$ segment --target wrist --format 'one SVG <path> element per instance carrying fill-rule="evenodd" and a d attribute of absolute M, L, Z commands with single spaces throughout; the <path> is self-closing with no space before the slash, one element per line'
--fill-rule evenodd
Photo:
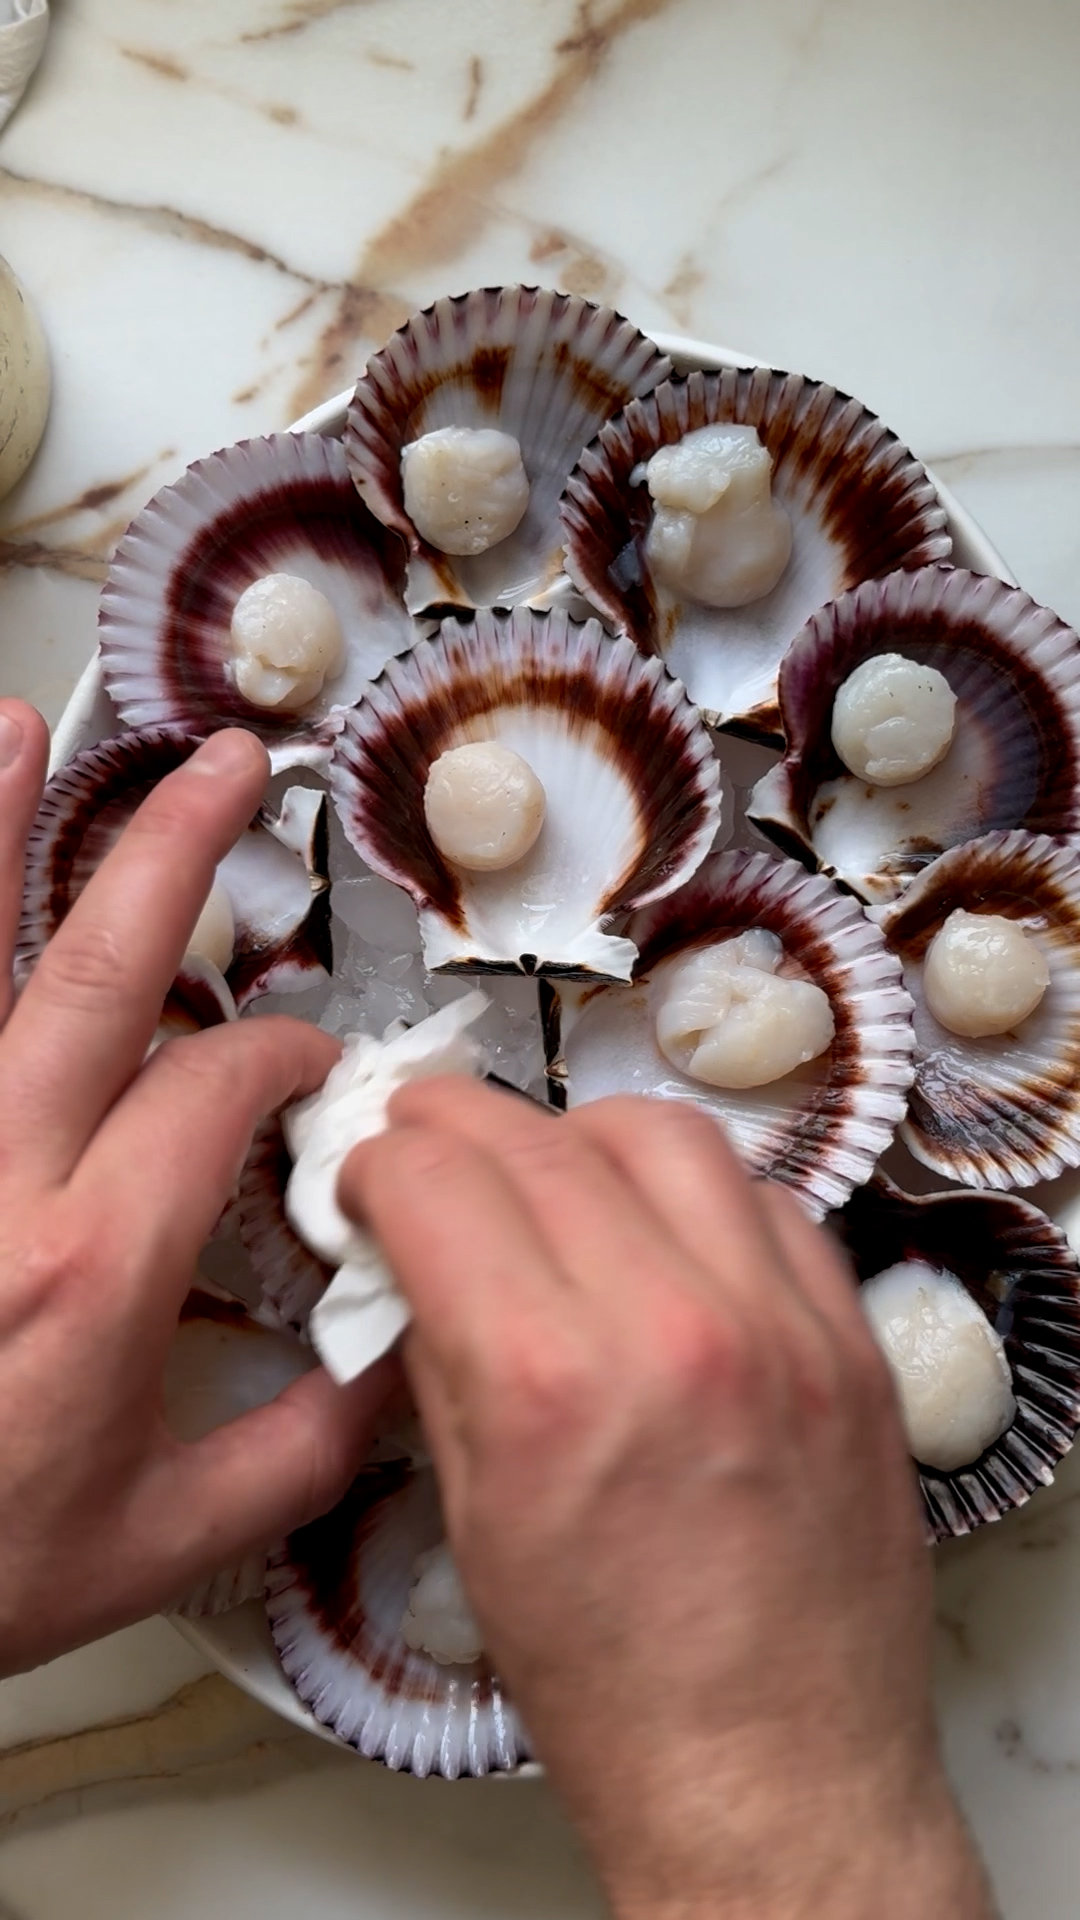
<path fill-rule="evenodd" d="M 722 1823 L 689 1816 L 677 1842 L 637 1854 L 627 1850 L 618 1860 L 597 1851 L 596 1861 L 614 1920 L 718 1920 L 822 1920 L 926 1920 L 927 1914 L 949 1915 L 949 1920 L 995 1920 L 996 1911 L 981 1864 L 943 1777 L 925 1811 L 868 1822 L 860 1812 L 838 1823 L 794 1820 L 788 1796 L 777 1792 L 768 1833 L 752 1839 Z"/>

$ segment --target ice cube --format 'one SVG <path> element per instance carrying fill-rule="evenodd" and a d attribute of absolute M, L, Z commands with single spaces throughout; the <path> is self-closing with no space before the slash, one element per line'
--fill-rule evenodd
<path fill-rule="evenodd" d="M 375 874 L 361 878 L 338 880 L 331 889 L 331 910 L 352 933 L 359 935 L 373 947 L 396 954 L 419 952 L 421 944 L 418 916 L 412 898 L 403 890 Z"/>

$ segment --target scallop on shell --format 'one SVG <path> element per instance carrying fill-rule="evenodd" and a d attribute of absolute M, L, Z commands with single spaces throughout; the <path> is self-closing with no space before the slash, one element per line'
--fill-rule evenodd
<path fill-rule="evenodd" d="M 855 1187 L 867 1180 L 902 1118 L 913 1074 L 911 1002 L 903 987 L 899 964 L 861 907 L 821 876 L 810 876 L 794 862 L 759 853 L 732 851 L 713 856 L 680 892 L 634 915 L 628 931 L 640 950 L 631 989 L 557 987 L 547 995 L 548 1044 L 555 1104 L 579 1105 L 615 1093 L 633 1092 L 693 1102 L 721 1122 L 752 1174 L 790 1185 L 815 1217 L 842 1205 Z M 765 929 L 783 942 L 785 969 L 819 986 L 828 996 L 835 1024 L 834 1042 L 819 1058 L 766 1086 L 736 1091 L 703 1084 L 675 1069 L 656 1043 L 656 1013 L 668 963 L 710 943 L 724 941 L 750 929 Z"/>
<path fill-rule="evenodd" d="M 521 607 L 444 621 L 437 635 L 388 668 L 348 720 L 336 746 L 329 779 L 345 835 L 371 868 L 409 890 L 419 909 L 425 961 L 430 970 L 516 971 L 590 979 L 629 979 L 635 947 L 607 927 L 629 911 L 676 889 L 696 868 L 710 847 L 719 817 L 719 774 L 708 732 L 680 686 L 657 660 L 645 660 L 626 638 L 611 638 L 595 619 L 578 625 L 561 610 L 543 613 Z M 454 868 L 436 850 L 425 819 L 424 794 L 429 768 L 448 749 L 484 739 L 497 741 L 521 755 L 545 788 L 546 811 L 540 836 L 525 857 L 501 871 L 481 873 Z"/>
<path fill-rule="evenodd" d="M 1061 837 L 1080 834 L 1080 639 L 1056 615 L 994 577 L 933 566 L 866 583 L 815 613 L 784 658 L 778 687 L 787 744 L 783 759 L 754 787 L 749 817 L 786 850 L 813 861 L 869 901 L 888 902 L 942 850 L 988 831 L 1017 827 Z M 954 738 L 945 759 L 924 777 L 900 786 L 873 786 L 844 769 L 831 742 L 831 717 L 836 694 L 849 675 L 869 657 L 892 652 L 942 672 L 956 697 Z"/>
<path fill-rule="evenodd" d="M 573 465 L 604 420 L 667 377 L 671 363 L 650 340 L 614 311 L 581 298 L 530 287 L 484 288 L 441 300 L 409 321 L 370 359 L 350 405 L 343 445 L 357 485 L 374 516 L 405 539 L 411 554 L 406 603 L 415 611 L 527 601 L 553 586 L 563 570 L 558 501 Z M 401 471 L 402 449 L 431 431 L 448 427 L 499 430 L 517 440 L 529 485 L 528 507 L 516 531 L 477 557 L 460 559 L 435 549 L 421 537 L 405 509 Z"/>
<path fill-rule="evenodd" d="M 273 1399 L 317 1363 L 311 1349 L 260 1322 L 244 1302 L 203 1284 L 188 1293 L 164 1368 L 164 1413 L 169 1430 L 181 1441 L 191 1442 Z M 190 1616 L 222 1613 L 266 1592 L 266 1555 L 260 1552 L 247 1555 L 242 1562 L 219 1571 L 183 1597 L 175 1610 Z"/>
<path fill-rule="evenodd" d="M 117 546 L 102 595 L 99 622 L 103 670 L 108 692 L 128 726 L 175 725 L 200 734 L 237 724 L 257 733 L 268 746 L 275 772 L 295 764 L 325 765 L 341 710 L 351 705 L 389 658 L 413 645 L 418 631 L 403 608 L 404 550 L 358 500 L 340 443 L 316 434 L 280 433 L 235 445 L 193 464 L 177 482 L 162 489 L 137 516 Z M 236 601 L 254 582 L 273 573 L 299 577 L 327 597 L 338 618 L 345 641 L 345 667 L 305 709 L 277 712 L 244 699 L 231 675 L 230 630 Z"/>
<path fill-rule="evenodd" d="M 306 786 L 287 789 L 278 812 L 265 806 L 218 867 L 217 878 L 228 895 L 234 920 L 234 948 L 223 980 L 214 964 L 196 955 L 185 955 L 167 1010 L 178 1031 L 233 1016 L 264 992 L 289 992 L 313 985 L 332 967 L 325 796 Z M 24 979 L 133 814 L 155 785 L 194 753 L 198 740 L 176 729 L 153 728 L 120 734 L 78 754 L 49 779 L 28 843 L 23 907 L 15 970 Z"/>
<path fill-rule="evenodd" d="M 776 678 L 784 652 L 814 609 L 866 579 L 948 558 L 952 548 L 944 509 L 924 468 L 885 425 L 858 402 L 824 383 L 759 367 L 674 377 L 602 428 L 568 482 L 562 509 L 568 574 L 606 621 L 667 662 L 712 723 L 768 741 L 780 739 Z M 773 591 L 744 607 L 719 609 L 668 596 L 654 584 L 643 552 L 652 515 L 651 495 L 640 470 L 658 450 L 716 422 L 752 426 L 772 457 L 771 494 L 791 520 L 793 552 Z"/>
<path fill-rule="evenodd" d="M 1051 1483 L 1056 1466 L 1073 1444 L 1080 1422 L 1080 1267 L 1063 1231 L 1034 1206 L 1014 1196 L 961 1191 L 911 1197 L 880 1177 L 853 1195 L 841 1215 L 830 1222 L 844 1242 L 861 1282 L 903 1261 L 915 1260 L 957 1276 L 1004 1341 L 1018 1410 L 1011 1426 L 972 1465 L 946 1473 L 919 1466 L 919 1477 L 931 1538 L 959 1537 L 1025 1503 L 1034 1491 Z"/>
<path fill-rule="evenodd" d="M 267 1609 L 275 1644 L 287 1676 L 315 1717 L 364 1755 L 397 1770 L 452 1779 L 512 1770 L 530 1757 L 527 1740 L 512 1702 L 484 1658 L 462 1665 L 442 1664 L 407 1645 L 401 1632 L 418 1557 L 441 1541 L 443 1528 L 434 1473 L 397 1458 L 363 1469 L 345 1499 L 325 1517 L 298 1531 L 270 1561 Z"/>
<path fill-rule="evenodd" d="M 1018 831 L 990 834 L 952 849 L 924 870 L 897 902 L 877 915 L 883 936 L 903 965 L 905 983 L 915 1002 L 915 1080 L 900 1136 L 916 1159 L 949 1178 L 975 1187 L 1024 1187 L 1080 1164 L 1080 851 L 1047 837 Z M 945 1030 L 930 1012 L 922 983 L 928 944 L 956 908 L 1013 919 L 1039 947 L 1048 966 L 1051 982 L 1039 1006 L 1012 1033 L 974 1040 Z"/>

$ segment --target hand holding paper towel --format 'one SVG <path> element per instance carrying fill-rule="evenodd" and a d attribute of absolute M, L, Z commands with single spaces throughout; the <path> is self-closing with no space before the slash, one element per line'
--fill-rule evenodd
<path fill-rule="evenodd" d="M 355 1145 L 385 1129 L 388 1103 L 395 1090 L 411 1080 L 443 1074 L 481 1074 L 486 1064 L 482 1046 L 467 1031 L 489 1006 L 485 994 L 472 990 L 409 1029 L 396 1022 L 381 1042 L 366 1034 L 346 1039 L 342 1058 L 319 1092 L 297 1103 L 282 1117 L 286 1142 L 294 1163 L 285 1194 L 285 1210 L 295 1231 L 313 1252 L 339 1270 L 310 1317 L 310 1337 L 327 1370 L 341 1385 L 354 1378 L 388 1350 L 408 1325 L 409 1311 L 374 1240 L 345 1217 L 337 1203 L 336 1186 L 342 1163 Z"/>

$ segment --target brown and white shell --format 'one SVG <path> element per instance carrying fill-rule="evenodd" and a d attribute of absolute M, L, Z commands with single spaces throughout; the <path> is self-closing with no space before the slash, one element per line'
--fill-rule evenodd
<path fill-rule="evenodd" d="M 823 383 L 758 366 L 674 377 L 603 427 L 570 478 L 562 506 L 567 572 L 611 626 L 630 635 L 644 652 L 661 656 L 711 722 L 767 741 L 781 738 L 776 675 L 788 646 L 815 608 L 867 579 L 949 558 L 951 547 L 945 511 L 924 468 L 888 428 L 859 402 Z M 650 491 L 638 471 L 658 449 L 717 421 L 753 426 L 773 459 L 772 492 L 792 523 L 792 556 L 776 587 L 762 599 L 741 608 L 718 609 L 672 598 L 656 588 L 644 556 L 644 540 L 653 515 Z"/>
<path fill-rule="evenodd" d="M 313 1255 L 295 1233 L 285 1213 L 284 1196 L 292 1164 L 279 1117 L 271 1115 L 257 1129 L 240 1177 L 237 1197 L 230 1212 L 260 1287 L 263 1316 L 306 1337 L 310 1313 L 332 1280 L 334 1269 Z"/>
<path fill-rule="evenodd" d="M 957 1276 L 1004 1341 L 1018 1410 L 1013 1425 L 971 1465 L 948 1473 L 920 1466 L 918 1472 L 931 1538 L 961 1536 L 1025 1503 L 1031 1494 L 1052 1481 L 1057 1464 L 1072 1446 L 1080 1423 L 1080 1267 L 1065 1235 L 1043 1212 L 1018 1197 L 960 1190 L 914 1198 L 880 1177 L 854 1195 L 831 1224 L 843 1240 L 861 1282 L 902 1261 L 917 1260 Z"/>
<path fill-rule="evenodd" d="M 217 877 L 231 899 L 235 926 L 235 950 L 224 981 L 211 964 L 194 955 L 185 956 L 167 1010 L 178 1031 L 230 1018 L 264 992 L 289 992 L 313 985 L 332 969 L 325 795 L 305 786 L 287 789 L 278 812 L 265 805 L 218 867 Z M 133 814 L 157 783 L 189 758 L 200 742 L 179 729 L 151 728 L 119 734 L 87 749 L 63 766 L 48 782 L 28 841 L 23 906 L 16 955 L 16 975 L 24 979 Z"/>
<path fill-rule="evenodd" d="M 709 735 L 683 690 L 658 660 L 645 660 L 626 638 L 611 638 L 594 619 L 579 625 L 559 609 L 544 613 L 520 607 L 479 611 L 471 620 L 446 619 L 435 637 L 391 665 L 348 719 L 336 746 L 329 780 L 338 814 L 352 845 L 375 871 L 409 890 L 419 909 L 425 961 L 430 970 L 514 971 L 579 978 L 629 978 L 635 949 L 610 927 L 634 908 L 672 892 L 696 869 L 712 842 L 719 816 L 719 774 Z M 497 739 L 522 755 L 545 787 L 545 823 L 532 851 L 512 868 L 484 875 L 455 869 L 436 850 L 425 823 L 424 790 L 430 766 L 442 753 L 467 741 Z"/>
<path fill-rule="evenodd" d="M 1024 1187 L 1080 1164 L 1080 850 L 1045 836 L 1016 832 L 990 834 L 951 849 L 922 872 L 895 904 L 879 913 L 882 934 L 903 965 L 905 983 L 915 1003 L 915 1079 L 901 1136 L 914 1157 L 939 1173 L 970 1186 L 995 1188 Z M 1050 985 L 1039 1007 L 1014 1032 L 983 1039 L 964 1038 L 941 1027 L 927 1007 L 921 978 L 928 945 L 951 912 L 957 908 L 1009 917 L 1040 946 L 1050 971 Z"/>
<path fill-rule="evenodd" d="M 632 988 L 549 988 L 546 1007 L 551 1080 L 556 1103 L 572 1107 L 621 1091 L 693 1102 L 720 1122 L 752 1173 L 791 1186 L 815 1217 L 842 1205 L 854 1188 L 867 1180 L 902 1119 L 914 1069 L 910 998 L 903 988 L 899 964 L 861 907 L 828 881 L 769 854 L 734 851 L 713 855 L 681 891 L 634 915 L 628 931 L 639 949 Z M 663 985 L 665 964 L 690 950 L 727 939 L 754 927 L 770 931 L 783 941 L 786 968 L 827 992 L 835 1021 L 834 1043 L 822 1056 L 772 1084 L 740 1092 L 706 1085 L 680 1072 L 662 1055 L 655 1034 L 655 998 Z"/>
<path fill-rule="evenodd" d="M 343 1501 L 329 1514 L 295 1533 L 270 1560 L 267 1611 L 280 1660 L 299 1697 L 316 1717 L 367 1758 L 382 1760 L 391 1769 L 452 1779 L 513 1770 L 531 1755 L 515 1708 L 485 1659 L 458 1665 L 444 1665 L 406 1645 L 400 1631 L 419 1555 L 439 1542 L 443 1528 L 434 1473 L 399 1458 L 364 1468 Z"/>
<path fill-rule="evenodd" d="M 604 420 L 667 377 L 671 363 L 650 340 L 617 312 L 579 297 L 521 286 L 483 289 L 440 300 L 405 324 L 369 362 L 351 402 L 343 444 L 357 485 L 373 515 L 404 538 L 411 553 L 406 603 L 415 611 L 526 602 L 554 586 L 563 570 L 558 502 L 571 468 Z M 514 533 L 475 559 L 452 557 L 426 544 L 405 511 L 401 472 L 402 448 L 426 433 L 445 427 L 496 428 L 518 440 L 531 492 L 525 517 Z"/>
<path fill-rule="evenodd" d="M 1056 615 L 998 579 L 961 570 L 932 567 L 867 583 L 816 612 L 790 648 L 781 667 L 778 697 L 787 744 L 783 758 L 754 788 L 748 816 L 784 849 L 820 866 L 869 901 L 888 902 L 942 850 L 988 831 L 1017 827 L 1061 837 L 1080 835 L 1080 639 Z M 891 651 L 941 671 L 957 698 L 955 733 L 948 755 L 930 774 L 903 786 L 874 787 L 845 770 L 830 740 L 833 703 L 840 686 L 864 660 Z"/>
<path fill-rule="evenodd" d="M 413 645 L 418 632 L 403 605 L 405 551 L 358 499 L 340 443 L 317 434 L 280 433 L 238 443 L 193 464 L 177 482 L 160 490 L 134 520 L 117 547 L 102 595 L 99 622 L 102 662 L 107 689 L 123 721 L 132 727 L 171 725 L 202 735 L 232 724 L 254 730 L 267 744 L 275 771 L 295 764 L 325 765 L 340 716 L 391 657 Z M 285 713 L 253 704 L 240 694 L 231 672 L 230 629 L 235 603 L 253 582 L 273 572 L 302 577 L 329 599 L 339 617 L 346 644 L 346 666 L 302 712 Z"/>

